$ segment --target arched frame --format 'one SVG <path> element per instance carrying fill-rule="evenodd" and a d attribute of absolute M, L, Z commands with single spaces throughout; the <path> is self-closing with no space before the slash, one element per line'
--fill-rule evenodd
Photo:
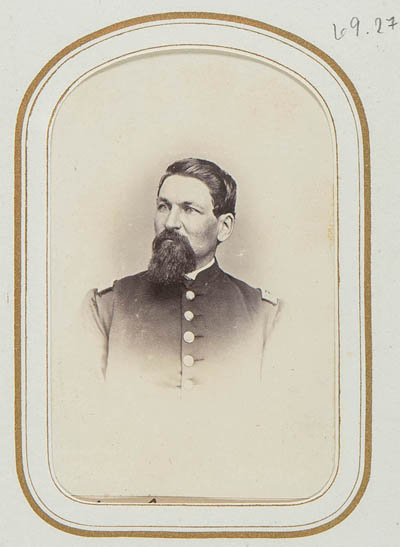
<path fill-rule="evenodd" d="M 367 486 L 370 471 L 371 427 L 370 228 L 370 184 L 368 127 L 360 99 L 353 85 L 340 67 L 322 51 L 296 36 L 263 23 L 234 16 L 206 13 L 169 13 L 128 20 L 95 32 L 66 47 L 43 68 L 25 93 L 17 119 L 15 149 L 15 278 L 16 454 L 17 471 L 24 494 L 32 507 L 46 522 L 66 532 L 90 536 L 173 537 L 298 537 L 321 532 L 340 522 L 356 507 Z M 336 141 L 335 233 L 337 268 L 337 429 L 338 457 L 335 472 L 324 490 L 307 500 L 224 504 L 166 504 L 160 505 L 83 503 L 64 494 L 53 480 L 48 460 L 48 284 L 48 186 L 42 182 L 48 180 L 48 138 L 52 117 L 63 98 L 88 75 L 123 58 L 131 58 L 152 50 L 192 50 L 197 48 L 231 52 L 259 59 L 276 66 L 286 67 L 305 81 L 327 112 Z"/>

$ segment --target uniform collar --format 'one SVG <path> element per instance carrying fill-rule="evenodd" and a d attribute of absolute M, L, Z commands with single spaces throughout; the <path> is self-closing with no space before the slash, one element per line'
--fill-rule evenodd
<path fill-rule="evenodd" d="M 185 278 L 183 279 L 184 285 L 188 288 L 197 288 L 204 287 L 208 285 L 217 279 L 222 273 L 222 272 L 216 259 L 210 266 L 205 269 L 201 269 L 194 280 Z"/>
<path fill-rule="evenodd" d="M 187 274 L 184 275 L 185 278 L 194 281 L 199 273 L 202 271 L 207 269 L 212 266 L 215 262 L 215 257 L 213 257 L 211 261 L 210 261 L 204 266 Z"/>

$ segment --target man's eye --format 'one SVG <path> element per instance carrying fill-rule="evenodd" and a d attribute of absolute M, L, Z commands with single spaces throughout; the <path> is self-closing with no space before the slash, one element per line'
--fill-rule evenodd
<path fill-rule="evenodd" d="M 194 208 L 190 206 L 185 206 L 184 209 L 185 212 L 188 213 L 197 213 L 198 211 Z"/>
<path fill-rule="evenodd" d="M 164 211 L 168 208 L 167 207 L 165 203 L 159 203 L 157 207 L 157 210 L 160 211 Z"/>

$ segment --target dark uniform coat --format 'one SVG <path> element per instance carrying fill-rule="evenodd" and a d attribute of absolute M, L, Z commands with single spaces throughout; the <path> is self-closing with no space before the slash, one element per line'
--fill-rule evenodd
<path fill-rule="evenodd" d="M 268 351 L 267 337 L 273 325 L 278 307 L 277 301 L 264 291 L 254 288 L 224 272 L 215 264 L 198 273 L 195 280 L 185 279 L 173 286 L 157 286 L 150 282 L 147 271 L 121 279 L 103 291 L 91 290 L 85 308 L 89 315 L 90 330 L 86 333 L 80 361 L 82 399 L 79 417 L 83 431 L 78 451 L 80 462 L 85 460 L 92 476 L 90 465 L 94 460 L 102 464 L 93 465 L 94 478 L 96 469 L 102 469 L 103 476 L 110 472 L 107 490 L 109 495 L 160 496 L 221 496 L 234 498 L 258 494 L 265 474 L 265 452 L 268 448 L 271 413 L 268 382 L 261 382 L 263 354 Z M 116 468 L 119 473 L 115 484 Z"/>
<path fill-rule="evenodd" d="M 256 289 L 224 272 L 216 261 L 211 267 L 199 272 L 195 280 L 183 279 L 181 283 L 169 286 L 159 286 L 150 282 L 146 271 L 117 281 L 108 289 L 102 291 L 92 290 L 89 294 L 89 307 L 101 347 L 100 366 L 106 379 L 120 376 L 144 390 L 150 386 L 181 391 L 221 390 L 259 382 L 266 339 L 272 327 L 278 306 L 277 300 L 264 290 Z"/>

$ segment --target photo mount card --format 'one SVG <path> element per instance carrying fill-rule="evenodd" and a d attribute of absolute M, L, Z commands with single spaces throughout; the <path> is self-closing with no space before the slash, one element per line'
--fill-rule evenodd
<path fill-rule="evenodd" d="M 96 536 L 233 537 L 298 537 L 324 531 L 344 519 L 359 502 L 369 479 L 371 449 L 370 179 L 368 126 L 358 93 L 342 69 L 322 51 L 298 37 L 268 24 L 235 16 L 194 12 L 141 17 L 104 28 L 70 45 L 53 58 L 32 82 L 21 104 L 16 129 L 16 325 L 16 403 L 17 467 L 21 486 L 33 509 L 51 525 L 76 534 Z M 155 291 L 148 303 L 151 285 L 136 276 L 148 271 L 153 237 L 153 219 L 165 228 L 158 199 L 177 212 L 174 229 L 186 237 L 200 258 L 199 242 L 210 242 L 198 224 L 208 218 L 217 231 L 217 262 L 192 267 L 205 285 Z M 204 208 L 189 214 L 178 197 L 193 187 L 214 206 L 216 198 L 194 171 L 174 174 L 168 167 L 188 158 L 211 162 L 234 179 L 237 189 L 237 210 L 208 216 Z M 249 308 L 271 318 L 262 330 L 262 357 L 259 365 L 253 348 L 260 348 L 258 325 Z M 121 352 L 116 345 L 129 339 L 134 330 L 136 339 Z M 186 315 L 188 311 L 197 319 L 186 329 Z"/>

